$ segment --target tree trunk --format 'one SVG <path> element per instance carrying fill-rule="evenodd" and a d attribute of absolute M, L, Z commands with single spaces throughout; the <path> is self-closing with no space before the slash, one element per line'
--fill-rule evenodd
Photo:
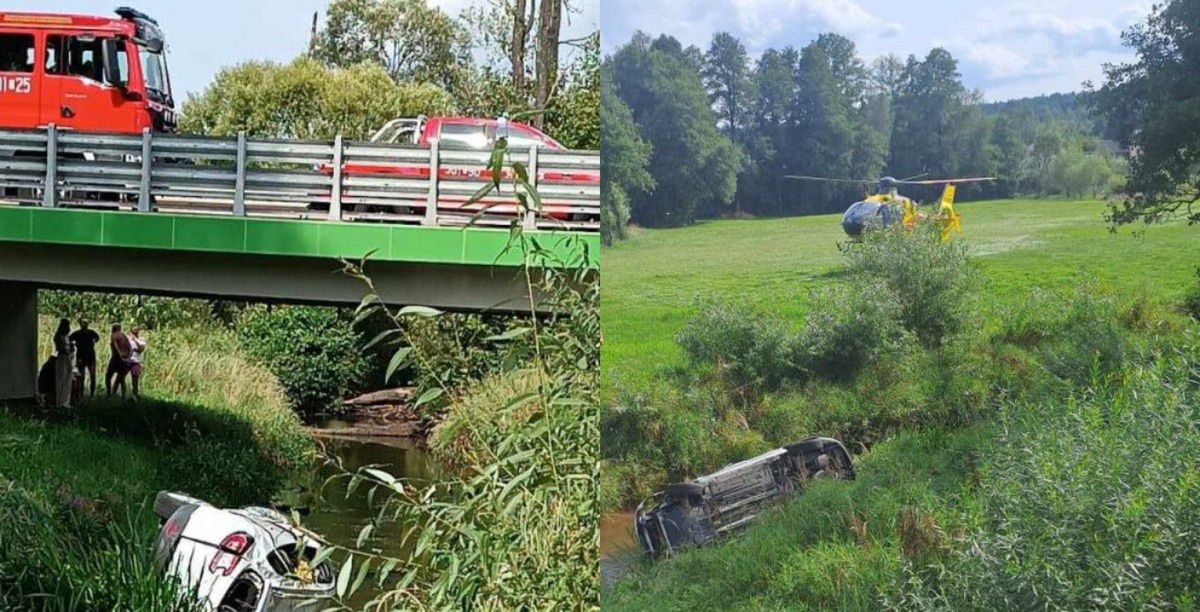
<path fill-rule="evenodd" d="M 527 0 L 514 0 L 512 8 L 513 26 L 510 42 L 509 57 L 511 64 L 512 80 L 514 88 L 518 93 L 524 90 L 526 79 L 525 71 L 526 51 L 530 24 L 525 15 Z"/>
<path fill-rule="evenodd" d="M 536 109 L 543 111 L 554 94 L 557 83 L 558 63 L 558 49 L 561 26 L 562 0 L 542 0 L 540 7 L 536 51 Z M 534 124 L 540 128 L 544 125 L 544 112 L 536 115 Z"/>

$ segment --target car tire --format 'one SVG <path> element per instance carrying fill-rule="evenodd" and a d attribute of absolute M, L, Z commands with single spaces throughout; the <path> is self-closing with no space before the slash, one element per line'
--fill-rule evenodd
<path fill-rule="evenodd" d="M 785 448 L 789 455 L 796 456 L 796 455 L 805 456 L 814 453 L 821 453 L 826 443 L 825 439 L 817 438 L 813 438 L 796 443 Z"/>
<path fill-rule="evenodd" d="M 165 491 L 160 491 L 156 496 L 154 504 L 154 509 L 155 513 L 161 520 L 166 521 L 180 508 L 192 504 L 199 504 L 203 503 L 202 501 L 182 494 Z"/>
<path fill-rule="evenodd" d="M 662 490 L 664 494 L 670 497 L 682 498 L 703 495 L 704 487 L 696 483 L 690 482 L 684 482 L 682 483 L 676 483 L 665 486 Z"/>

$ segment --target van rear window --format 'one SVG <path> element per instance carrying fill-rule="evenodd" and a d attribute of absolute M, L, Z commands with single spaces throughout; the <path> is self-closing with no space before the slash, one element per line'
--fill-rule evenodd
<path fill-rule="evenodd" d="M 34 68 L 34 36 L 27 34 L 0 34 L 0 72 L 21 73 L 32 73 Z"/>

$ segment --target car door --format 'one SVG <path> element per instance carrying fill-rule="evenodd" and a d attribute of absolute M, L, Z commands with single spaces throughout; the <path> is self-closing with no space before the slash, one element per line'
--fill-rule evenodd
<path fill-rule="evenodd" d="M 49 87 L 60 92 L 55 123 L 65 128 L 91 132 L 133 132 L 136 127 L 136 105 L 125 97 L 123 90 L 115 84 L 106 83 L 103 47 L 104 37 L 96 35 L 85 34 L 62 37 L 62 55 L 56 74 L 45 76 Z M 120 54 L 122 74 L 128 77 L 128 55 L 123 49 Z"/>
<path fill-rule="evenodd" d="M 38 126 L 39 120 L 40 93 L 35 68 L 35 60 L 37 56 L 36 39 L 34 33 L 8 32 L 0 31 L 0 127 L 15 128 L 33 128 Z"/>

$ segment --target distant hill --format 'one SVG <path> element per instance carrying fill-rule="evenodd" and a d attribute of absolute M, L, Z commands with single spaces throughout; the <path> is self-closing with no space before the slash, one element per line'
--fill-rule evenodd
<path fill-rule="evenodd" d="M 1002 114 L 1029 114 L 1037 122 L 1052 120 L 1059 120 L 1077 126 L 1086 133 L 1101 137 L 1104 130 L 1101 122 L 1094 118 L 1087 104 L 1088 93 L 1084 92 L 1066 92 L 982 104 L 981 108 L 986 117 Z"/>

